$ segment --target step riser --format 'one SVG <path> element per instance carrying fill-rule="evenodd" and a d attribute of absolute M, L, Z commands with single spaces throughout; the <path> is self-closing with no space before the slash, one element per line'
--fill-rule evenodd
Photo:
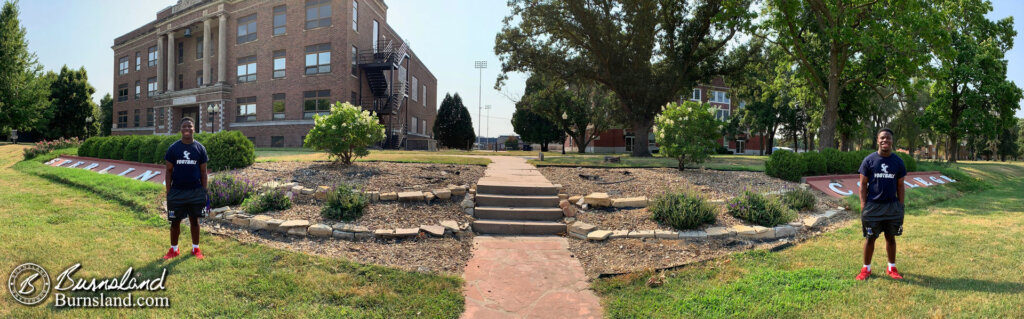
<path fill-rule="evenodd" d="M 559 203 L 559 198 L 555 196 L 536 198 L 512 197 L 489 196 L 486 194 L 482 194 L 476 196 L 476 202 L 477 206 L 508 207 L 557 207 Z"/>
<path fill-rule="evenodd" d="M 566 232 L 566 228 L 563 224 L 543 225 L 522 225 L 516 224 L 486 223 L 474 222 L 472 227 L 475 232 L 481 234 L 525 235 L 553 235 Z"/>
<path fill-rule="evenodd" d="M 557 196 L 559 192 L 558 187 L 536 187 L 516 186 L 494 185 L 477 185 L 477 194 L 484 194 L 506 195 L 527 196 L 552 195 Z"/>
<path fill-rule="evenodd" d="M 474 212 L 474 218 L 479 219 L 519 220 L 553 221 L 557 221 L 562 219 L 563 215 L 562 210 L 510 210 L 498 208 L 491 208 L 477 207 Z"/>

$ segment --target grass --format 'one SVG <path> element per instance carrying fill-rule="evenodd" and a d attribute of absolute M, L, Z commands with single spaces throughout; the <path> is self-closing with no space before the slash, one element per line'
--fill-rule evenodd
<path fill-rule="evenodd" d="M 1020 316 L 1024 311 L 1024 263 L 1024 241 L 1024 175 L 1024 164 L 962 163 L 946 169 L 981 178 L 982 182 L 955 187 L 946 186 L 909 190 L 904 235 L 898 238 L 899 255 L 897 261 L 906 279 L 901 281 L 891 280 L 878 270 L 866 283 L 853 280 L 859 268 L 863 242 L 859 224 L 855 221 L 846 226 L 779 252 L 751 251 L 688 266 L 668 273 L 664 286 L 649 289 L 644 283 L 652 273 L 640 273 L 596 281 L 593 286 L 603 298 L 606 316 L 614 318 L 681 318 L 685 317 L 718 318 L 842 317 L 847 318 L 880 317 L 936 318 L 949 317 L 975 318 Z M 873 264 L 877 270 L 885 267 L 884 241 L 877 245 Z"/>
<path fill-rule="evenodd" d="M 620 157 L 620 163 L 604 163 L 604 155 L 594 155 L 590 154 L 582 155 L 574 155 L 545 157 L 545 161 L 531 160 L 527 161 L 539 167 L 548 166 L 616 168 L 635 167 L 661 167 L 674 168 L 678 167 L 678 161 L 672 158 L 662 157 L 638 158 L 631 157 L 627 154 L 611 154 Z M 740 155 L 712 155 L 708 161 L 698 165 L 689 165 L 688 168 L 696 168 L 701 167 L 714 170 L 741 171 L 764 171 L 764 163 L 768 157 L 764 156 Z"/>
<path fill-rule="evenodd" d="M 153 213 L 153 200 L 162 196 L 162 187 L 121 177 L 41 165 L 47 156 L 14 164 L 22 158 L 20 145 L 0 146 L 0 180 L 4 186 L 0 196 L 0 219 L 4 221 L 0 233 L 0 269 L 7 271 L 24 262 L 37 263 L 48 270 L 52 280 L 65 268 L 80 262 L 84 267 L 75 276 L 79 278 L 100 278 L 119 277 L 130 266 L 143 278 L 154 278 L 167 268 L 166 291 L 132 293 L 132 297 L 147 296 L 169 297 L 171 305 L 169 309 L 54 309 L 52 295 L 44 305 L 29 307 L 18 304 L 11 298 L 0 298 L 0 317 L 16 318 L 43 317 L 365 317 L 395 318 L 402 317 L 456 317 L 463 311 L 462 282 L 458 277 L 416 273 L 270 248 L 262 245 L 241 243 L 231 238 L 214 237 L 204 232 L 200 242 L 208 259 L 199 261 L 185 255 L 167 263 L 158 258 L 167 250 L 167 222 Z M 189 236 L 187 227 L 183 227 L 182 241 L 187 244 Z"/>

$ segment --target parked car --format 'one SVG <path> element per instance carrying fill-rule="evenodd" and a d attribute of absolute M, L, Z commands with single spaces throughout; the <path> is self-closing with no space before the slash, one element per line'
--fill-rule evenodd
<path fill-rule="evenodd" d="M 792 148 L 784 147 L 773 147 L 772 150 L 772 152 L 779 150 L 784 150 L 792 152 L 794 152 Z"/>

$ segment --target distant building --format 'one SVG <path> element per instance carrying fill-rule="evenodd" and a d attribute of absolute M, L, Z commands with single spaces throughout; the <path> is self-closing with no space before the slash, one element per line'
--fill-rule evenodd
<path fill-rule="evenodd" d="M 114 134 L 175 134 L 178 130 L 178 121 L 185 116 L 196 119 L 196 132 L 239 130 L 259 147 L 299 147 L 313 125 L 313 115 L 328 113 L 330 105 L 337 101 L 349 102 L 378 113 L 380 121 L 387 126 L 387 138 L 380 146 L 388 148 L 425 148 L 433 143 L 431 130 L 436 114 L 437 80 L 387 23 L 387 5 L 381 0 L 179 0 L 177 4 L 156 12 L 156 19 L 114 40 Z M 212 114 L 207 111 L 210 105 L 221 105 L 221 112 Z"/>

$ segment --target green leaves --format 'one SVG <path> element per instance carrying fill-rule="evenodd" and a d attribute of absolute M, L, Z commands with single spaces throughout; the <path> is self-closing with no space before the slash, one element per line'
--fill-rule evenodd
<path fill-rule="evenodd" d="M 367 147 L 385 139 L 385 126 L 378 121 L 375 114 L 348 103 L 337 102 L 330 108 L 330 115 L 314 115 L 314 126 L 306 136 L 303 144 L 316 150 L 325 151 L 345 165 L 351 164 L 353 158 L 368 155 Z"/>
<path fill-rule="evenodd" d="M 447 93 L 439 108 L 433 129 L 434 135 L 440 146 L 455 149 L 471 149 L 476 136 L 473 129 L 473 125 L 471 116 L 467 108 L 463 105 L 461 97 L 457 93 L 453 96 Z"/>
<path fill-rule="evenodd" d="M 686 164 L 693 163 L 702 163 L 714 153 L 716 145 L 715 140 L 720 137 L 720 123 L 714 118 L 713 109 L 706 104 L 698 104 L 688 100 L 682 104 L 672 103 L 667 104 L 661 112 L 655 119 L 655 138 L 658 142 L 662 154 L 679 160 L 679 170 L 683 170 Z"/>

